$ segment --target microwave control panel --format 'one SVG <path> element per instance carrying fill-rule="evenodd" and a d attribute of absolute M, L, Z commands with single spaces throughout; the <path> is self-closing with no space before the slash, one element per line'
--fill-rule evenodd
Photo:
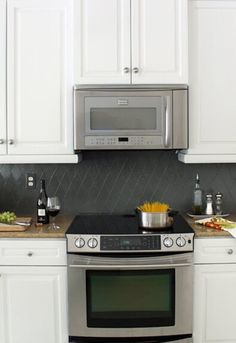
<path fill-rule="evenodd" d="M 163 137 L 159 136 L 85 136 L 85 146 L 95 147 L 98 146 L 150 146 L 159 146 L 163 145 Z"/>

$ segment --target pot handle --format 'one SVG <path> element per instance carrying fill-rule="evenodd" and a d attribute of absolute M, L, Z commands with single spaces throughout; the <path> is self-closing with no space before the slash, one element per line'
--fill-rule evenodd
<path fill-rule="evenodd" d="M 170 217 L 172 217 L 176 216 L 179 212 L 180 211 L 175 210 L 171 210 L 168 212 Z"/>

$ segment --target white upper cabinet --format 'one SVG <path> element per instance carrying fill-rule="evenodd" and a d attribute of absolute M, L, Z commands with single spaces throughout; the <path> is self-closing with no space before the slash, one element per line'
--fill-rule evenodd
<path fill-rule="evenodd" d="M 73 103 L 72 99 L 73 83 L 73 0 L 7 0 L 7 141 L 6 148 L 8 157 L 6 159 L 15 161 L 12 156 L 25 156 L 18 159 L 23 163 L 28 161 L 39 162 L 41 158 L 43 162 L 53 162 L 53 156 L 57 156 L 57 162 L 75 162 L 77 158 L 73 153 Z"/>
<path fill-rule="evenodd" d="M 184 84 L 188 82 L 187 71 L 187 0 L 77 0 L 75 11 L 75 54 L 76 84 L 160 84 L 175 83 Z"/>
<path fill-rule="evenodd" d="M 187 42 L 188 35 L 187 30 L 187 1 L 177 0 L 131 0 L 132 10 L 132 35 L 132 83 L 138 84 L 167 83 L 188 83 L 187 70 L 188 49 Z"/>
<path fill-rule="evenodd" d="M 236 70 L 235 66 L 236 56 L 236 0 L 217 0 L 213 1 L 207 0 L 201 1 L 191 0 L 189 12 L 189 46 L 190 50 L 189 63 L 190 67 L 189 78 L 189 149 L 183 152 L 179 155 L 179 159 L 187 163 L 230 162 L 236 162 L 236 107 L 235 98 Z"/>
<path fill-rule="evenodd" d="M 6 139 L 6 0 L 0 0 L 0 154 L 5 154 L 6 152 L 6 143 L 5 145 Z"/>
<path fill-rule="evenodd" d="M 75 4 L 75 58 L 77 70 L 76 71 L 76 79 L 78 83 L 114 83 L 130 83 L 130 1 L 124 0 L 77 0 Z"/>

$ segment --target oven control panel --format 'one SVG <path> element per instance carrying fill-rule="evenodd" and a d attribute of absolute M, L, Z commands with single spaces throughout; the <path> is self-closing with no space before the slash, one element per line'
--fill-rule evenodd
<path fill-rule="evenodd" d="M 193 251 L 193 233 L 173 234 L 164 233 L 160 234 L 151 234 L 129 235 L 90 235 L 86 234 L 78 235 L 67 235 L 68 252 L 75 252 L 94 253 L 101 252 L 105 253 L 109 252 L 114 253 L 120 253 L 125 252 L 129 253 L 136 252 L 182 252 Z"/>
<path fill-rule="evenodd" d="M 101 236 L 100 245 L 101 252 L 102 251 L 125 251 L 130 250 L 147 251 L 154 250 L 156 251 L 161 250 L 161 246 L 160 235 L 154 235 L 150 236 L 117 236 L 113 237 L 109 236 Z"/>

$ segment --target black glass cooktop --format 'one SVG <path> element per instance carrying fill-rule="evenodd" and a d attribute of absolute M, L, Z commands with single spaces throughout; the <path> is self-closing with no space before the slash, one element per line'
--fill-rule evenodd
<path fill-rule="evenodd" d="M 108 214 L 78 214 L 74 219 L 67 231 L 67 234 L 107 234 L 139 234 L 145 232 L 156 234 L 165 233 L 172 233 L 176 234 L 180 233 L 193 233 L 193 230 L 185 220 L 180 214 L 174 216 L 173 224 L 170 228 L 163 230 L 158 229 L 156 230 L 149 230 L 144 228 L 140 228 L 138 222 L 138 217 L 134 215 Z"/>

